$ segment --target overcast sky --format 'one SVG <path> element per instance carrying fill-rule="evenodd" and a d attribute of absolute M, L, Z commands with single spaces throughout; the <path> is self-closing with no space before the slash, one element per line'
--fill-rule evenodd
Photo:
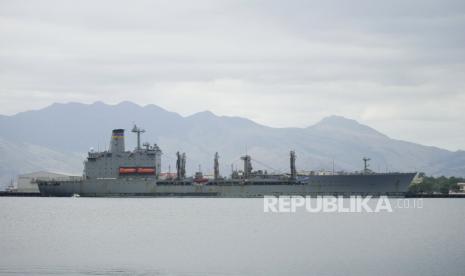
<path fill-rule="evenodd" d="M 454 150 L 465 149 L 465 1 L 424 0 L 408 1 L 346 1 L 133 1 L 0 1 L 0 114 L 10 115 L 22 111 L 44 107 L 54 102 L 74 101 L 88 103 L 99 101 L 113 103 L 128 100 L 144 105 L 153 104 L 186 115 L 209 109 L 219 115 L 234 115 L 247 117 L 262 124 L 279 127 L 293 126 L 306 127 L 331 114 L 352 118 L 375 128 L 391 137 Z"/>

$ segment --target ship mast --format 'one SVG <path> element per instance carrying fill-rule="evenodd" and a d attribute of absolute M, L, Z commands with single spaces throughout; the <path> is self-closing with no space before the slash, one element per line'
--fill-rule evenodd
<path fill-rule="evenodd" d="M 369 171 L 369 166 L 368 161 L 372 160 L 369 158 L 364 157 L 363 159 L 364 163 L 364 172 L 365 174 L 369 172 L 370 170 Z"/>
<path fill-rule="evenodd" d="M 140 150 L 141 150 L 140 139 L 140 134 L 145 132 L 145 130 L 143 129 L 141 129 L 134 124 L 134 126 L 132 130 L 132 132 L 137 134 L 137 148 L 135 149 Z"/>

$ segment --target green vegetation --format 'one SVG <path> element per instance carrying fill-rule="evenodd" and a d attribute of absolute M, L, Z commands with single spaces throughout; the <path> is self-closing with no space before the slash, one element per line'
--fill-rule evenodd
<path fill-rule="evenodd" d="M 421 173 L 420 176 L 423 180 L 419 183 L 414 183 L 410 185 L 409 190 L 410 193 L 419 194 L 430 194 L 434 193 L 449 194 L 449 191 L 458 191 L 457 183 L 461 182 L 465 182 L 464 178 L 451 177 L 447 177 L 443 176 L 435 178 L 436 177 L 425 176 L 424 173 Z"/>

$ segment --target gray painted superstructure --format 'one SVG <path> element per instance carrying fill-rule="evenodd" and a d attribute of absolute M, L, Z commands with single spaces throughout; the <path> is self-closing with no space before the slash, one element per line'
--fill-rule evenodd
<path fill-rule="evenodd" d="M 83 196 L 191 196 L 214 197 L 260 197 L 268 195 L 341 195 L 347 196 L 354 195 L 384 195 L 401 196 L 406 193 L 415 173 L 372 173 L 366 164 L 363 173 L 320 175 L 311 174 L 301 175 L 297 173 L 295 162 L 296 158 L 294 151 L 290 151 L 290 174 L 273 175 L 253 170 L 251 156 L 247 155 L 240 158 L 244 161 L 244 167 L 242 171 L 234 171 L 230 178 L 221 178 L 219 171 L 219 155 L 215 152 L 214 161 L 214 179 L 205 179 L 200 172 L 193 177 L 186 177 L 185 173 L 186 157 L 185 153 L 177 153 L 176 177 L 165 179 L 160 178 L 162 150 L 156 145 L 144 144 L 140 146 L 140 134 L 146 131 L 135 126 L 131 131 L 137 134 L 137 147 L 132 151 L 125 150 L 123 129 L 115 129 L 112 133 L 109 151 L 98 152 L 90 151 L 84 166 L 84 173 L 82 177 L 72 177 L 65 179 L 37 180 L 41 195 L 48 196 L 70 196 L 76 194 Z"/>

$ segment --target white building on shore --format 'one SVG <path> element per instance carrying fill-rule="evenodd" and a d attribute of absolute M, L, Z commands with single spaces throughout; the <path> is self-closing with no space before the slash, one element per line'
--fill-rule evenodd
<path fill-rule="evenodd" d="M 461 193 L 465 193 L 465 182 L 459 182 L 461 183 L 457 183 L 457 185 L 459 188 L 458 192 Z"/>
<path fill-rule="evenodd" d="M 55 173 L 44 171 L 36 171 L 38 172 L 33 172 L 25 174 L 18 175 L 17 186 L 16 190 L 17 192 L 28 193 L 37 193 L 39 192 L 37 184 L 35 182 L 37 178 L 49 178 L 66 177 L 67 175 Z"/>

